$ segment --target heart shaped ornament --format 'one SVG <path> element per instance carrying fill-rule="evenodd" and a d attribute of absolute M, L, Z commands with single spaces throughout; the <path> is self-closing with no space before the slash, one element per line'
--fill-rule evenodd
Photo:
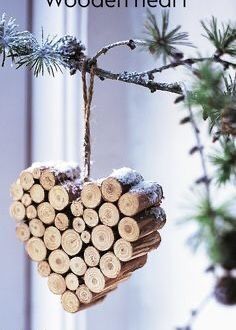
<path fill-rule="evenodd" d="M 68 312 L 74 313 L 100 302 L 122 282 L 130 277 L 134 271 L 144 266 L 147 260 L 147 254 L 159 246 L 161 239 L 158 230 L 162 228 L 166 221 L 165 213 L 160 206 L 163 196 L 162 187 L 156 183 L 144 181 L 143 177 L 135 171 L 127 168 L 116 170 L 108 177 L 96 181 L 82 182 L 80 178 L 80 169 L 77 164 L 67 163 L 36 163 L 21 173 L 19 178 L 11 187 L 11 193 L 13 200 L 10 210 L 10 215 L 17 221 L 16 235 L 25 245 L 26 250 L 30 258 L 38 263 L 38 271 L 41 276 L 48 277 L 48 287 L 55 294 L 60 295 L 63 308 Z"/>

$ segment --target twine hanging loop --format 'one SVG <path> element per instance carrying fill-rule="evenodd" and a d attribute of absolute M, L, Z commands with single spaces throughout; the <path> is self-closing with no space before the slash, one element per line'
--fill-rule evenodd
<path fill-rule="evenodd" d="M 84 61 L 82 69 L 82 75 L 83 95 L 83 99 L 84 103 L 83 107 L 84 123 L 84 127 L 83 150 L 83 178 L 85 182 L 89 181 L 91 168 L 91 133 L 90 126 L 91 106 L 93 97 L 94 89 L 95 67 L 94 63 L 91 67 L 90 72 L 90 77 L 89 86 L 87 86 L 87 65 L 88 65 L 87 61 Z"/>

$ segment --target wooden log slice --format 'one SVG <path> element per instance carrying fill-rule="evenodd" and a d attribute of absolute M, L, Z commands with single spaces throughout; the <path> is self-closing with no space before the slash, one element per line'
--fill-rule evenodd
<path fill-rule="evenodd" d="M 132 217 L 133 216 L 144 210 L 161 203 L 163 196 L 163 192 L 161 186 L 156 183 L 150 182 L 142 182 L 134 187 L 128 192 L 121 196 L 118 202 L 119 209 L 123 215 Z"/>
<path fill-rule="evenodd" d="M 68 272 L 70 265 L 70 260 L 67 254 L 63 251 L 58 249 L 51 252 L 48 259 L 49 264 L 52 270 L 56 273 L 60 274 L 64 274 Z"/>
<path fill-rule="evenodd" d="M 45 190 L 49 190 L 53 188 L 56 185 L 65 181 L 70 180 L 72 181 L 80 177 L 80 169 L 78 165 L 78 164 L 69 163 L 63 162 L 56 162 L 58 163 L 50 164 L 42 164 L 41 168 L 40 183 L 43 187 Z"/>
<path fill-rule="evenodd" d="M 64 185 L 57 185 L 52 188 L 49 192 L 49 201 L 53 208 L 59 211 L 63 210 L 64 208 L 68 206 L 70 202 L 71 202 L 75 199 L 80 195 L 81 188 L 81 184 L 77 182 L 66 182 L 62 184 Z"/>
<path fill-rule="evenodd" d="M 75 257 L 70 260 L 70 268 L 73 273 L 78 276 L 83 276 L 85 273 L 87 269 L 87 266 L 83 259 L 80 257 Z"/>
<path fill-rule="evenodd" d="M 82 232 L 81 235 L 81 239 L 85 244 L 89 244 L 91 240 L 91 234 L 87 231 L 86 230 Z"/>
<path fill-rule="evenodd" d="M 43 277 L 48 277 L 50 275 L 51 271 L 51 269 L 48 262 L 46 261 L 42 261 L 38 263 L 38 265 L 37 269 L 39 274 Z"/>
<path fill-rule="evenodd" d="M 22 196 L 21 200 L 22 204 L 26 207 L 30 206 L 32 202 L 32 200 L 29 194 L 27 193 L 26 193 Z"/>
<path fill-rule="evenodd" d="M 79 285 L 79 281 L 78 276 L 77 277 L 74 273 L 70 273 L 66 275 L 65 281 L 67 289 L 72 291 L 76 291 L 78 289 Z"/>
<path fill-rule="evenodd" d="M 118 228 L 119 233 L 122 238 L 130 242 L 133 242 L 149 234 L 162 228 L 166 222 L 166 216 L 164 210 L 159 207 L 154 207 L 143 212 L 135 216 L 135 218 L 126 217 L 122 219 L 119 223 Z"/>
<path fill-rule="evenodd" d="M 125 262 L 138 257 L 146 254 L 159 246 L 161 241 L 161 237 L 159 233 L 158 232 L 154 232 L 142 238 L 135 242 L 131 243 L 122 239 L 117 240 L 115 244 L 114 245 L 114 252 L 118 259 Z"/>
<path fill-rule="evenodd" d="M 95 183 L 89 182 L 91 183 L 86 183 L 83 188 L 81 194 L 81 200 L 83 204 L 86 208 L 94 208 L 98 207 L 101 202 L 102 198 L 101 191 L 98 185 Z"/>
<path fill-rule="evenodd" d="M 23 196 L 24 192 L 22 187 L 19 181 L 16 182 L 11 185 L 10 191 L 11 197 L 12 197 L 14 201 L 20 201 Z"/>
<path fill-rule="evenodd" d="M 73 219 L 73 225 L 72 223 L 73 228 L 76 232 L 81 233 L 85 230 L 86 226 L 84 220 L 82 218 L 78 217 L 77 217 Z"/>
<path fill-rule="evenodd" d="M 72 214 L 76 217 L 81 217 L 83 214 L 84 207 L 81 200 L 79 199 L 77 200 L 72 202 L 71 206 L 70 207 Z"/>
<path fill-rule="evenodd" d="M 51 204 L 47 202 L 46 202 L 39 204 L 39 205 L 37 209 L 38 216 L 41 221 L 46 224 L 48 224 L 48 225 L 53 223 L 56 215 L 55 211 Z"/>
<path fill-rule="evenodd" d="M 100 254 L 96 248 L 92 246 L 90 246 L 86 248 L 84 252 L 84 259 L 86 264 L 90 267 L 95 267 L 99 264 L 100 258 Z"/>
<path fill-rule="evenodd" d="M 26 170 L 27 171 L 23 171 L 20 175 L 20 183 L 22 187 L 25 191 L 27 191 L 32 187 L 34 183 L 34 179 L 32 174 L 31 172 Z"/>
<path fill-rule="evenodd" d="M 81 304 L 86 304 L 86 305 L 91 303 L 93 298 L 93 294 L 92 293 L 89 289 L 85 284 L 83 284 L 79 286 L 76 291 L 76 294 Z"/>
<path fill-rule="evenodd" d="M 36 237 L 40 237 L 39 238 L 44 236 L 45 231 L 45 227 L 42 222 L 41 220 L 37 219 L 32 219 L 29 223 L 29 228 L 32 235 Z"/>
<path fill-rule="evenodd" d="M 63 294 L 66 290 L 66 283 L 64 277 L 62 275 L 54 273 L 53 273 L 49 275 L 48 280 L 48 286 L 51 292 L 57 295 L 59 295 Z"/>
<path fill-rule="evenodd" d="M 61 231 L 66 231 L 64 230 L 68 229 L 69 225 L 69 221 L 68 216 L 64 213 L 58 213 L 55 218 L 55 224 L 56 228 L 60 230 Z"/>
<path fill-rule="evenodd" d="M 91 209 L 85 209 L 83 214 L 83 218 L 85 222 L 89 227 L 93 227 L 97 226 L 98 222 L 99 222 L 99 218 L 98 214 L 95 210 Z"/>
<path fill-rule="evenodd" d="M 68 255 L 73 256 L 77 255 L 80 251 L 82 247 L 83 243 L 81 239 L 79 234 L 74 230 L 72 229 L 67 229 L 62 235 L 62 239 L 61 244 L 63 249 Z"/>
<path fill-rule="evenodd" d="M 146 264 L 148 256 L 147 257 L 147 253 L 146 255 L 141 256 L 133 259 L 129 261 L 122 264 L 122 267 L 121 272 L 122 276 L 128 274 L 132 273 L 141 268 Z"/>
<path fill-rule="evenodd" d="M 19 225 L 16 228 L 16 235 L 18 239 L 22 242 L 24 242 L 28 241 L 30 237 L 30 233 L 29 226 L 26 224 L 23 223 Z"/>
<path fill-rule="evenodd" d="M 103 203 L 99 210 L 99 217 L 101 221 L 103 224 L 111 227 L 116 226 L 119 221 L 120 217 L 119 211 L 117 207 L 114 204 L 110 203 Z"/>
<path fill-rule="evenodd" d="M 32 173 L 33 177 L 35 180 L 39 180 L 41 175 L 41 169 L 37 167 L 32 167 Z"/>
<path fill-rule="evenodd" d="M 103 291 L 105 287 L 105 278 L 101 271 L 98 268 L 94 267 L 92 268 L 88 268 L 84 276 L 84 280 L 86 285 L 90 290 L 91 292 L 98 293 Z"/>
<path fill-rule="evenodd" d="M 114 203 L 114 202 L 118 201 L 122 194 L 123 194 L 129 190 L 133 185 L 137 185 L 140 181 L 143 181 L 143 177 L 137 172 L 131 169 L 125 168 L 121 168 L 123 169 L 116 170 L 106 179 L 102 181 L 101 189 L 102 195 L 104 200 L 110 202 Z"/>
<path fill-rule="evenodd" d="M 112 230 L 110 227 L 103 225 L 99 225 L 94 228 L 93 228 L 91 237 L 93 245 L 100 251 L 106 251 L 110 249 L 114 242 L 114 235 Z"/>
<path fill-rule="evenodd" d="M 73 292 L 69 291 L 65 291 L 67 292 L 63 293 L 61 300 L 62 305 L 65 311 L 66 311 L 70 313 L 74 313 L 78 311 L 80 306 L 79 300 L 77 296 Z"/>
<path fill-rule="evenodd" d="M 24 220 L 26 214 L 26 210 L 24 206 L 21 202 L 18 201 L 14 201 L 16 202 L 13 202 L 10 208 L 10 213 L 11 217 L 15 219 L 16 221 L 20 221 Z"/>
<path fill-rule="evenodd" d="M 52 226 L 50 226 L 45 230 L 44 237 L 44 242 L 47 249 L 51 251 L 54 250 L 58 249 L 60 247 L 62 238 L 60 232 L 56 227 Z"/>
<path fill-rule="evenodd" d="M 42 261 L 46 258 L 47 252 L 44 242 L 39 238 L 38 238 L 33 237 L 29 239 L 26 244 L 26 250 L 29 256 L 33 261 L 37 261 L 38 262 Z"/>
<path fill-rule="evenodd" d="M 100 268 L 103 274 L 108 278 L 117 278 L 120 273 L 121 269 L 121 263 L 119 259 L 111 252 L 108 252 L 101 257 L 100 264 Z"/>
<path fill-rule="evenodd" d="M 92 307 L 94 307 L 99 304 L 103 302 L 106 297 L 106 296 L 101 297 L 103 298 L 97 299 L 93 301 L 89 304 L 82 304 L 80 307 L 79 311 L 82 311 L 88 309 Z"/>
<path fill-rule="evenodd" d="M 26 214 L 27 218 L 31 220 L 32 219 L 37 218 L 37 210 L 35 206 L 33 205 L 31 205 L 27 207 L 26 210 Z"/>
<path fill-rule="evenodd" d="M 38 204 L 44 201 L 45 197 L 45 192 L 41 185 L 37 184 L 34 184 L 30 189 L 30 196 L 33 201 Z"/>

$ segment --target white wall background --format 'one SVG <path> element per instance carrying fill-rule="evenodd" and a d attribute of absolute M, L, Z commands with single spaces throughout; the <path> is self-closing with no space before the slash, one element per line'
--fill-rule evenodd
<path fill-rule="evenodd" d="M 0 329 L 7 330 L 15 330 L 22 329 L 29 330 L 26 319 L 27 311 L 27 299 L 26 294 L 27 290 L 26 279 L 27 272 L 25 255 L 23 246 L 15 237 L 15 223 L 9 216 L 10 196 L 9 189 L 11 183 L 15 181 L 20 171 L 26 167 L 27 157 L 27 114 L 27 76 L 22 70 L 16 71 L 11 68 L 10 60 L 4 69 L 1 68 L 0 79 L 0 111 L 1 115 L 0 126 L 0 148 L 1 152 L 0 163 L 0 221 L 1 225 L 0 236 L 0 258 L 1 262 L 0 281 Z M 10 16 L 16 17 L 19 24 L 26 28 L 27 24 L 27 0 L 14 1 L 0 0 L 0 16 L 5 12 Z"/>

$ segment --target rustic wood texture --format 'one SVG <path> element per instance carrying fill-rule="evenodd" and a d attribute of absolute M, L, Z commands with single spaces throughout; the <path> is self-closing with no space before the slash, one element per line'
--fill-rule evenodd
<path fill-rule="evenodd" d="M 49 194 L 49 201 L 52 206 L 57 210 L 60 211 L 70 204 L 73 200 L 77 199 L 80 194 L 81 190 L 81 185 L 79 182 L 75 183 L 73 182 L 67 181 L 61 185 L 57 185 L 50 189 Z"/>
<path fill-rule="evenodd" d="M 118 205 L 121 212 L 123 214 L 126 216 L 133 216 L 143 211 L 144 210 L 161 203 L 163 196 L 163 192 L 161 187 L 156 183 L 150 182 L 142 182 L 134 187 L 128 192 L 121 196 L 118 202 Z"/>
<path fill-rule="evenodd" d="M 10 208 L 10 214 L 16 221 L 16 235 L 25 245 L 26 250 L 30 258 L 38 263 L 38 272 L 42 277 L 47 278 L 48 286 L 51 292 L 61 296 L 61 302 L 65 311 L 72 313 L 92 307 L 101 302 L 122 283 L 130 278 L 132 273 L 146 264 L 148 253 L 158 247 L 161 241 L 159 231 L 166 222 L 166 216 L 164 211 L 160 206 L 163 196 L 162 188 L 156 183 L 146 182 L 140 174 L 133 170 L 124 168 L 113 172 L 109 177 L 101 180 L 82 183 L 79 179 L 80 171 L 78 165 L 60 164 L 56 165 L 46 164 L 36 164 L 21 173 L 19 179 L 12 185 L 10 190 L 13 202 Z"/>
<path fill-rule="evenodd" d="M 30 196 L 32 200 L 32 201 L 38 204 L 44 201 L 45 197 L 45 191 L 42 186 L 38 184 L 34 184 L 30 189 Z"/>
<path fill-rule="evenodd" d="M 99 217 L 101 222 L 105 225 L 112 227 L 117 225 L 119 221 L 120 217 L 119 211 L 117 207 L 112 203 L 104 203 L 99 209 Z"/>
<path fill-rule="evenodd" d="M 85 209 L 83 214 L 83 218 L 86 224 L 90 227 L 94 227 L 98 225 L 99 221 L 99 216 L 97 212 L 95 210 L 91 209 Z"/>
<path fill-rule="evenodd" d="M 42 221 L 38 219 L 32 219 L 29 223 L 29 228 L 32 235 L 36 237 L 40 237 L 39 238 L 44 236 L 45 231 L 45 227 Z"/>
<path fill-rule="evenodd" d="M 27 224 L 21 223 L 23 224 L 19 224 L 16 228 L 16 235 L 17 237 L 20 241 L 25 242 L 29 240 L 27 239 L 29 239 L 31 235 L 29 227 Z"/>
<path fill-rule="evenodd" d="M 121 170 L 117 170 L 113 171 L 109 177 L 103 180 L 101 187 L 102 196 L 104 199 L 106 201 L 114 203 L 114 202 L 118 201 L 121 196 L 121 195 L 130 190 L 131 187 L 138 184 L 139 182 L 143 181 L 143 177 L 137 172 L 131 169 L 119 169 Z"/>
<path fill-rule="evenodd" d="M 19 201 L 23 197 L 24 191 L 20 183 L 20 180 L 18 180 L 18 181 L 12 184 L 10 188 L 10 194 L 13 200 L 15 201 Z"/>
<path fill-rule="evenodd" d="M 69 220 L 68 216 L 64 213 L 58 213 L 55 218 L 55 226 L 61 231 L 66 231 L 64 230 L 68 229 L 69 225 Z"/>
<path fill-rule="evenodd" d="M 71 164 L 62 163 L 58 164 L 47 164 L 39 166 L 38 168 L 40 172 L 40 183 L 45 190 L 49 190 L 53 188 L 55 185 L 63 182 L 69 180 L 73 181 L 74 180 L 80 177 L 80 172 L 81 172 L 79 167 L 78 164 Z"/>
<path fill-rule="evenodd" d="M 51 271 L 51 269 L 49 263 L 46 261 L 42 261 L 38 263 L 38 265 L 37 269 L 39 274 L 43 277 L 48 277 L 50 275 Z"/>
<path fill-rule="evenodd" d="M 76 232 L 81 233 L 85 230 L 86 227 L 85 222 L 82 218 L 78 217 L 77 217 L 73 219 L 73 225 L 72 223 L 73 228 Z"/>
<path fill-rule="evenodd" d="M 84 185 L 81 194 L 81 200 L 83 204 L 86 208 L 95 208 L 99 206 L 101 202 L 102 198 L 101 190 L 100 190 L 99 186 L 95 183 L 89 182 Z"/>
<path fill-rule="evenodd" d="M 66 290 L 66 282 L 63 276 L 59 274 L 53 273 L 49 275 L 48 280 L 48 286 L 51 292 L 57 295 L 62 295 Z"/>

